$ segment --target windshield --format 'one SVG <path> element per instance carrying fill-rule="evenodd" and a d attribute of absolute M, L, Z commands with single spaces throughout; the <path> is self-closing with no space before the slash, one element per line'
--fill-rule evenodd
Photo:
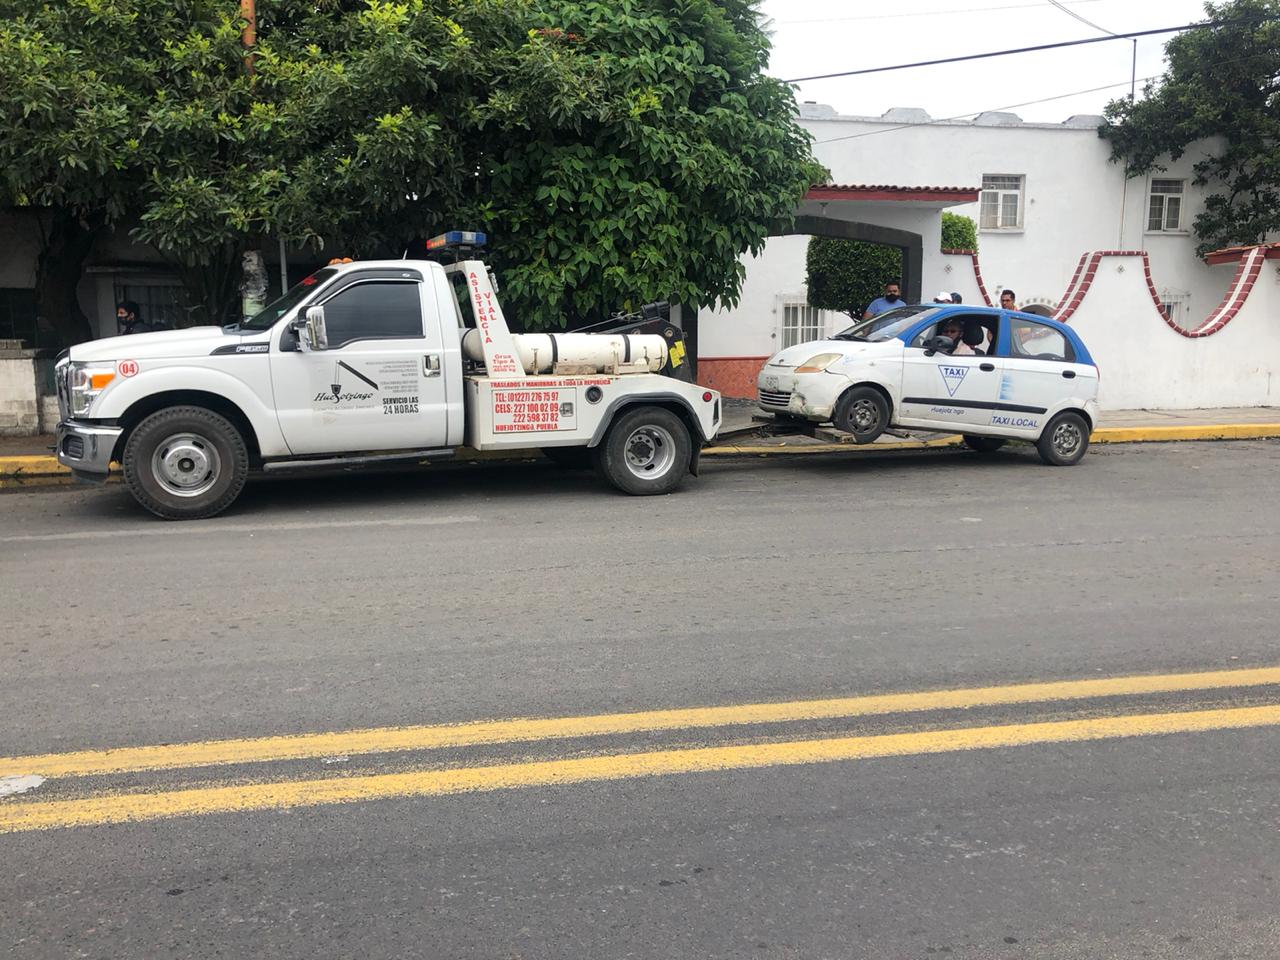
<path fill-rule="evenodd" d="M 337 272 L 334 268 L 326 267 L 309 276 L 293 287 L 280 297 L 268 304 L 256 314 L 243 320 L 239 327 L 243 330 L 267 330 L 286 313 L 294 307 L 317 286 L 331 277 Z"/>
<path fill-rule="evenodd" d="M 860 321 L 836 335 L 831 339 L 858 340 L 877 342 L 892 340 L 935 308 L 929 305 L 900 306 L 869 319 Z"/>

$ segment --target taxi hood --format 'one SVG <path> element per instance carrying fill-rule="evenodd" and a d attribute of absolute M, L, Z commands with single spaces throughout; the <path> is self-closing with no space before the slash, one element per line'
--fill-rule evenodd
<path fill-rule="evenodd" d="M 830 340 L 808 341 L 785 349 L 776 354 L 767 361 L 766 366 L 785 368 L 793 368 L 820 354 L 838 354 L 848 360 L 900 355 L 904 347 L 902 341 L 895 339 L 881 341 Z"/>
<path fill-rule="evenodd" d="M 249 338 L 237 333 L 229 333 L 219 326 L 200 326 L 178 330 L 166 330 L 112 337 L 78 344 L 70 349 L 70 361 L 109 361 L 151 359 L 168 359 L 209 355 L 220 346 L 245 342 L 250 339 L 266 341 L 266 330 Z"/>

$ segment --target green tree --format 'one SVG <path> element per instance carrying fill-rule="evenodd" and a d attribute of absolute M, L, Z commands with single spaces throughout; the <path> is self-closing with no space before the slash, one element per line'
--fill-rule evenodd
<path fill-rule="evenodd" d="M 1165 169 L 1166 158 L 1179 159 L 1193 144 L 1206 155 L 1194 164 L 1195 183 L 1212 186 L 1203 211 L 1195 217 L 1194 228 L 1201 253 L 1225 246 L 1260 242 L 1280 227 L 1280 43 L 1280 0 L 1233 0 L 1224 4 L 1206 3 L 1209 19 L 1229 21 L 1223 25 L 1180 33 L 1166 44 L 1167 69 L 1158 83 L 1147 85 L 1138 101 L 1116 100 L 1107 105 L 1100 135 L 1110 143 L 1112 160 L 1124 163 L 1126 174 L 1131 177 Z"/>
<path fill-rule="evenodd" d="M 977 251 L 978 243 L 976 223 L 969 217 L 944 211 L 941 220 L 941 249 L 946 250 L 954 250 Z"/>
<path fill-rule="evenodd" d="M 487 184 L 473 210 L 497 239 L 493 257 L 502 270 L 505 291 L 528 326 L 553 327 L 599 317 L 624 304 L 669 297 L 694 306 L 736 303 L 744 273 L 740 255 L 760 251 L 773 223 L 789 220 L 808 186 L 823 175 L 809 153 L 809 138 L 796 121 L 796 104 L 790 88 L 761 74 L 770 48 L 754 0 L 593 0 L 534 3 L 536 19 L 564 47 L 576 47 L 596 69 L 595 111 L 580 111 L 570 123 L 542 128 L 521 139 L 489 138 L 480 161 Z"/>
<path fill-rule="evenodd" d="M 210 321 L 229 314 L 242 250 L 271 236 L 345 255 L 399 254 L 412 239 L 457 225 L 487 227 L 513 316 L 529 327 L 569 325 L 645 299 L 672 296 L 695 306 L 736 301 L 743 272 L 739 255 L 759 250 L 773 222 L 788 219 L 810 181 L 818 176 L 789 88 L 761 74 L 769 50 L 753 0 L 574 2 L 556 0 L 278 0 L 261 4 L 252 75 L 244 68 L 237 0 L 74 0 L 42 5 L 0 0 L 0 87 L 16 93 L 0 106 L 0 182 L 9 205 L 43 211 L 90 237 L 106 223 L 124 224 L 174 262 Z M 83 263 L 64 256 L 63 278 Z M 74 338 L 88 333 L 81 317 Z"/>
<path fill-rule="evenodd" d="M 858 319 L 869 303 L 881 295 L 884 283 L 901 278 L 903 252 L 895 247 L 867 242 L 815 236 L 810 239 L 806 255 L 807 303 L 818 308 L 842 311 Z"/>

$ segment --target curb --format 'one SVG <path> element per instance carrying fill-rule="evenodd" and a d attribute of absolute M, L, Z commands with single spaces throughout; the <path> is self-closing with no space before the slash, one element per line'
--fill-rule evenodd
<path fill-rule="evenodd" d="M 1091 435 L 1091 443 L 1122 443 L 1267 439 L 1280 437 L 1280 423 L 1192 425 L 1098 428 Z M 879 442 L 863 445 L 831 443 L 728 445 L 704 448 L 701 455 L 712 457 L 756 456 L 784 456 L 945 448 L 959 445 L 962 441 L 958 435 L 928 440 Z M 23 455 L 19 456 L 0 456 L 0 489 L 46 485 L 64 485 L 73 482 L 70 469 L 63 466 L 52 455 Z M 456 456 L 441 462 L 448 463 L 536 459 L 539 455 L 536 450 L 497 451 L 477 451 L 462 447 Z M 112 469 L 109 478 L 116 479 L 119 475 L 118 467 Z"/>
<path fill-rule="evenodd" d="M 1120 443 L 1267 439 L 1280 437 L 1280 423 L 1191 425 L 1128 427 L 1103 427 L 1093 430 L 1090 443 Z M 956 446 L 963 442 L 958 434 L 931 440 L 879 442 L 861 445 L 851 443 L 787 445 L 731 445 L 703 448 L 703 456 L 827 454 L 844 451 L 863 453 L 878 451 L 923 449 Z"/>

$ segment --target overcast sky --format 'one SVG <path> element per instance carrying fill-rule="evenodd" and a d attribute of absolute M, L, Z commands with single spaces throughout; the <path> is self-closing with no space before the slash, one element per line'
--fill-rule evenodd
<path fill-rule="evenodd" d="M 763 0 L 761 10 L 770 19 L 774 47 L 769 73 L 784 79 L 1100 36 L 1105 35 L 1044 0 Z M 895 106 L 924 108 L 934 118 L 960 117 L 987 110 L 1006 109 L 1029 121 L 1058 123 L 1073 114 L 1099 114 L 1108 100 L 1128 95 L 1133 41 L 1120 39 L 1085 46 L 856 77 L 799 83 L 798 98 L 829 104 L 842 114 L 876 116 Z M 1060 0 L 1062 6 L 1108 31 L 1121 32 L 1181 25 L 1205 19 L 1202 0 Z M 1162 74 L 1165 36 L 1138 39 L 1137 71 L 1139 96 L 1143 78 Z M 1079 92 L 1112 84 L 1107 90 Z"/>

